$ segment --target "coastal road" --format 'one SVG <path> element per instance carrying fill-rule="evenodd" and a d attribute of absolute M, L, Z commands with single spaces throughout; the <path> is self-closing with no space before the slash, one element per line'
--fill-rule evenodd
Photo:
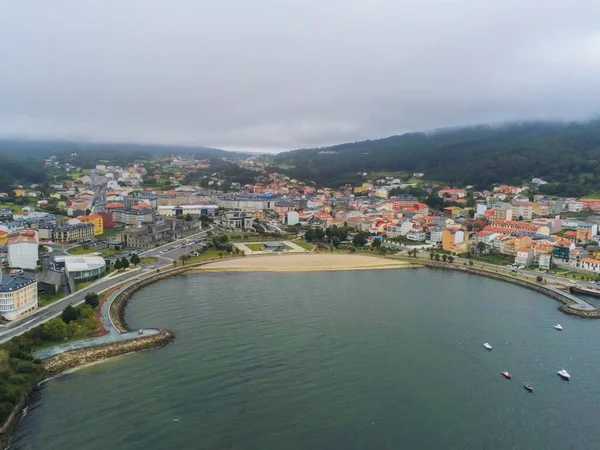
<path fill-rule="evenodd" d="M 155 271 L 157 268 L 166 266 L 173 263 L 171 259 L 160 254 L 161 249 L 175 246 L 179 247 L 182 243 L 186 243 L 188 239 L 202 239 L 212 228 L 200 232 L 195 234 L 172 242 L 163 246 L 140 253 L 141 257 L 148 257 L 152 256 L 158 258 L 158 262 L 132 270 L 127 271 L 117 276 L 108 278 L 109 277 L 102 278 L 93 284 L 37 310 L 33 313 L 22 318 L 8 323 L 0 327 L 0 343 L 3 343 L 61 314 L 66 306 L 81 304 L 85 299 L 85 295 L 90 292 L 99 292 L 110 288 L 125 281 L 148 275 Z M 192 251 L 194 247 L 185 247 L 185 253 Z"/>
<path fill-rule="evenodd" d="M 519 271 L 518 274 L 527 278 L 531 282 L 535 283 L 538 275 L 555 285 L 545 285 L 546 288 L 561 294 L 567 297 L 578 306 L 572 306 L 579 310 L 591 311 L 596 309 L 590 304 L 576 296 L 571 294 L 568 289 L 564 290 L 574 284 L 567 279 L 546 274 L 541 272 Z M 482 268 L 507 276 L 515 275 L 509 268 L 478 261 L 474 261 L 473 268 Z M 455 257 L 454 264 L 468 264 L 469 259 Z M 425 259 L 429 259 L 429 252 L 420 251 L 418 254 L 419 258 Z M 558 288 L 562 286 L 563 289 Z"/>

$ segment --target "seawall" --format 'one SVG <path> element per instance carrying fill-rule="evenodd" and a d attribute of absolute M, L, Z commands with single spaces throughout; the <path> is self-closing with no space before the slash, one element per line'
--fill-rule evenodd
<path fill-rule="evenodd" d="M 447 263 L 436 261 L 431 261 L 419 260 L 419 263 L 427 267 L 437 269 L 454 270 L 469 273 L 515 284 L 525 288 L 539 292 L 556 300 L 561 303 L 558 310 L 566 314 L 583 318 L 592 318 L 596 319 L 600 318 L 600 310 L 596 309 L 589 310 L 585 310 L 573 307 L 573 301 L 569 298 L 569 294 L 543 285 L 488 270 L 476 268 L 477 267 L 461 265 L 459 262 Z"/>

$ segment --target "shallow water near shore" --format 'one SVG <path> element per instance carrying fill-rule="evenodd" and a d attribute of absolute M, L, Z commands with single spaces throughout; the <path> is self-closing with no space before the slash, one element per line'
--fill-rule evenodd
<path fill-rule="evenodd" d="M 168 449 L 363 449 L 596 448 L 600 435 L 596 416 L 600 376 L 599 321 L 565 316 L 556 310 L 559 303 L 540 294 L 507 283 L 462 273 L 424 269 L 290 273 L 230 273 L 180 276 L 158 282 L 137 292 L 129 302 L 126 318 L 132 328 L 148 327 L 169 328 L 178 338 L 165 348 L 129 355 L 43 382 L 13 438 L 11 449 Z M 562 381 L 555 373 L 563 367 L 572 374 L 572 382 Z M 536 386 L 533 395 L 523 391 L 524 381 Z M 510 371 L 514 379 L 506 381 L 499 372 Z M 557 322 L 565 327 L 561 333 L 552 328 Z M 491 352 L 482 348 L 485 341 L 494 346 Z"/>

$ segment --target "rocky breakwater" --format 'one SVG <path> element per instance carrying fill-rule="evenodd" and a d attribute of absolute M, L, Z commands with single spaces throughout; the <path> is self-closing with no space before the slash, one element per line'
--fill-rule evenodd
<path fill-rule="evenodd" d="M 160 330 L 159 332 L 151 335 L 137 337 L 127 340 L 90 347 L 67 351 L 56 355 L 42 361 L 41 364 L 45 372 L 49 375 L 56 374 L 80 366 L 101 361 L 113 357 L 129 353 L 148 349 L 161 347 L 171 342 L 174 338 L 174 334 L 167 330 Z"/>

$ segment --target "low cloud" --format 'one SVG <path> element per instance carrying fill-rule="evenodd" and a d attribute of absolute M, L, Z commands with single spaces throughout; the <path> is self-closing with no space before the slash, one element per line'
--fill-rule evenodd
<path fill-rule="evenodd" d="M 409 1 L 369 0 L 288 0 L 284 2 L 232 0 L 176 2 L 142 0 L 98 2 L 57 0 L 31 7 L 23 2 L 11 2 L 0 16 L 0 136 L 207 145 L 212 147 L 274 151 L 332 144 L 438 127 L 528 119 L 584 119 L 598 114 L 600 106 L 600 2 L 589 0 L 562 2 L 502 0 Z"/>

